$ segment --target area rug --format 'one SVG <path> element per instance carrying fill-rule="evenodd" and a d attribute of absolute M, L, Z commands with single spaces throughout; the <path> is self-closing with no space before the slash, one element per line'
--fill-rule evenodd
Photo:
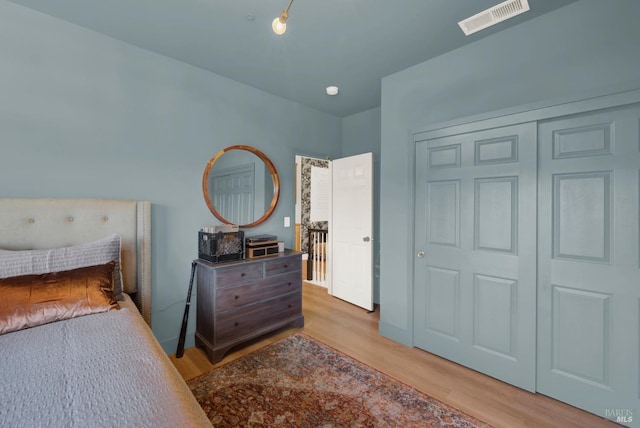
<path fill-rule="evenodd" d="M 410 387 L 302 333 L 297 333 L 186 382 L 215 427 L 410 427 L 487 427 L 488 425 Z"/>

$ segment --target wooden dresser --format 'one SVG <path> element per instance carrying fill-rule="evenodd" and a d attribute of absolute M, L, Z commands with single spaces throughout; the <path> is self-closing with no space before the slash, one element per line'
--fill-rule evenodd
<path fill-rule="evenodd" d="M 299 327 L 305 325 L 302 313 L 302 288 L 301 253 L 285 249 L 285 252 L 263 258 L 242 260 L 216 264 L 200 259 L 196 260 L 197 266 L 197 318 L 195 338 L 196 345 L 205 349 L 209 359 L 213 363 L 220 361 L 231 347 L 289 324 Z"/>

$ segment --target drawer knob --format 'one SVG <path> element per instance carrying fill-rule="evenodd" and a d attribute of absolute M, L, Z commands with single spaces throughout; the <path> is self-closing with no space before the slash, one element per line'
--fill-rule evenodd
<path fill-rule="evenodd" d="M 243 277 L 246 275 L 243 271 L 240 276 Z"/>
<path fill-rule="evenodd" d="M 284 268 L 288 268 L 288 265 L 286 264 L 284 264 Z"/>
<path fill-rule="evenodd" d="M 239 324 L 239 322 L 235 322 L 234 325 L 236 328 Z"/>
<path fill-rule="evenodd" d="M 288 308 L 291 308 L 293 306 L 290 304 L 289 303 Z"/>
<path fill-rule="evenodd" d="M 292 284 L 292 282 L 288 282 L 288 285 L 291 286 Z"/>
<path fill-rule="evenodd" d="M 239 299 L 239 297 L 240 296 L 236 295 L 234 297 L 235 300 Z"/>

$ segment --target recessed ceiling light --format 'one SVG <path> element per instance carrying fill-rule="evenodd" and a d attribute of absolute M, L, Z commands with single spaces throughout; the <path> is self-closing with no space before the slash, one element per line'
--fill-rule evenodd
<path fill-rule="evenodd" d="M 339 90 L 340 89 L 336 86 L 328 86 L 326 89 L 327 96 L 328 95 L 333 96 L 338 94 Z"/>

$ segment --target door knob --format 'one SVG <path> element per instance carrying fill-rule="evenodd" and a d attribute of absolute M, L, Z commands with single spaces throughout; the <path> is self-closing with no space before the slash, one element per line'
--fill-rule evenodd
<path fill-rule="evenodd" d="M 425 256 L 425 252 L 423 251 L 418 251 L 417 253 L 417 257 L 419 258 L 423 258 Z"/>
<path fill-rule="evenodd" d="M 363 241 L 365 242 L 369 242 L 370 241 L 370 237 L 366 236 L 367 237 L 363 237 Z"/>

